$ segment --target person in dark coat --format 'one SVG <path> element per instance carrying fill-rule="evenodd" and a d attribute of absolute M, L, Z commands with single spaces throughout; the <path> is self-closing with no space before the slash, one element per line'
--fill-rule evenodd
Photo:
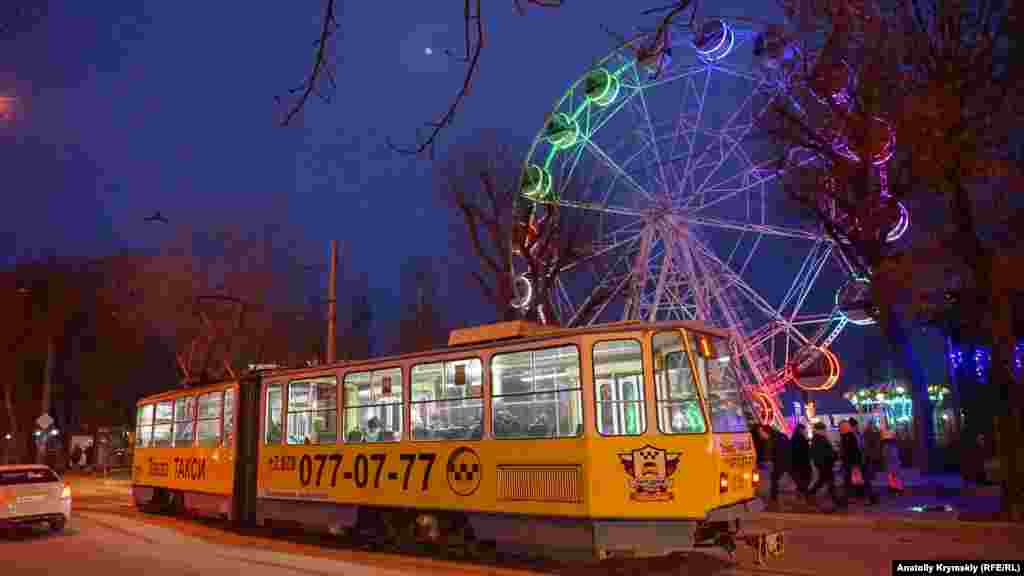
<path fill-rule="evenodd" d="M 811 480 L 812 474 L 810 447 L 806 433 L 806 428 L 802 423 L 796 426 L 790 441 L 790 474 L 797 485 L 799 493 L 806 493 Z"/>
<path fill-rule="evenodd" d="M 884 457 L 883 444 L 881 432 L 874 421 L 870 421 L 863 435 L 863 448 L 865 460 L 868 467 L 868 472 L 873 480 L 879 471 L 884 470 Z"/>
<path fill-rule="evenodd" d="M 965 482 L 973 482 L 979 485 L 985 484 L 986 480 L 985 462 L 990 454 L 984 434 L 976 434 L 974 445 L 967 444 L 963 450 L 960 461 L 961 467 L 961 473 Z"/>
<path fill-rule="evenodd" d="M 75 444 L 71 452 L 71 469 L 78 469 L 80 465 L 83 453 L 80 445 Z"/>
<path fill-rule="evenodd" d="M 826 429 L 824 423 L 819 422 L 813 425 L 813 436 L 810 448 L 810 457 L 815 467 L 818 471 L 818 476 L 816 480 L 806 491 L 806 497 L 810 503 L 815 504 L 818 493 L 822 487 L 826 487 L 835 507 L 840 508 L 843 504 L 836 489 L 833 469 L 837 458 L 831 443 L 825 435 Z"/>
<path fill-rule="evenodd" d="M 853 478 L 854 470 L 859 468 L 862 476 L 865 480 L 863 487 L 863 493 L 872 504 L 878 501 L 872 490 L 870 484 L 866 480 L 868 476 L 864 472 L 864 460 L 859 437 L 857 435 L 850 421 L 843 421 L 840 427 L 840 458 L 843 462 L 844 486 L 843 507 L 846 506 L 851 495 L 860 493 L 859 488 L 853 485 Z"/>
<path fill-rule="evenodd" d="M 768 452 L 771 464 L 771 473 L 770 498 L 773 503 L 778 501 L 779 484 L 783 475 L 789 473 L 791 469 L 790 448 L 790 439 L 783 433 L 769 426 L 762 426 L 760 433 Z"/>

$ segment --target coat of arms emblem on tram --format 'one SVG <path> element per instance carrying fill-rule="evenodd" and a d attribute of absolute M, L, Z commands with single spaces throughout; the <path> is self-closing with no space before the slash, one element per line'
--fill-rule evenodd
<path fill-rule="evenodd" d="M 628 482 L 631 491 L 630 500 L 645 502 L 656 501 L 670 501 L 674 499 L 674 495 L 671 489 L 673 482 L 671 478 L 676 471 L 680 462 L 681 452 L 670 453 L 665 450 L 650 445 L 646 445 L 631 452 L 617 454 L 625 472 L 630 478 Z"/>

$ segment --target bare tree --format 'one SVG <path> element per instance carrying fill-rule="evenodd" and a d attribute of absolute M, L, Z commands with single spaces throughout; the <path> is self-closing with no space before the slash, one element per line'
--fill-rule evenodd
<path fill-rule="evenodd" d="M 44 0 L 7 0 L 0 9 L 0 40 L 11 38 L 16 38 L 19 34 L 30 31 L 41 22 L 48 12 L 48 2 Z"/>
<path fill-rule="evenodd" d="M 338 360 L 356 360 L 369 358 L 373 351 L 372 334 L 375 318 L 369 297 L 368 275 L 347 267 L 338 275 L 344 279 L 339 282 L 338 311 L 338 345 L 337 350 Z"/>
<path fill-rule="evenodd" d="M 310 327 L 294 279 L 302 273 L 298 260 L 283 246 L 287 243 L 270 226 L 248 235 L 237 228 L 223 227 L 205 233 L 183 228 L 177 238 L 158 256 L 124 256 L 110 259 L 106 264 L 108 278 L 104 290 L 106 300 L 114 305 L 122 322 L 135 328 L 136 335 L 152 334 L 161 337 L 174 350 L 183 382 L 190 383 L 205 379 L 234 378 L 246 370 L 249 365 L 266 362 L 290 363 L 307 354 L 308 341 L 297 335 Z"/>
<path fill-rule="evenodd" d="M 397 352 L 403 353 L 433 349 L 445 346 L 448 335 L 448 324 L 445 320 L 444 307 L 440 298 L 440 275 L 448 273 L 436 259 L 427 257 L 415 257 L 408 260 L 401 271 L 401 306 L 402 314 L 398 321 Z"/>
<path fill-rule="evenodd" d="M 838 2 L 807 15 L 808 32 L 825 32 L 827 40 L 815 58 L 796 72 L 804 75 L 810 88 L 803 96 L 806 114 L 780 107 L 771 119 L 770 132 L 790 150 L 801 149 L 821 158 L 818 169 L 794 170 L 791 189 L 796 197 L 845 248 L 865 276 L 870 275 L 882 326 L 912 372 L 918 438 L 926 441 L 931 437 L 930 408 L 923 379 L 896 311 L 913 309 L 897 293 L 923 280 L 919 266 L 911 274 L 905 266 L 922 263 L 921 253 L 936 254 L 934 247 L 944 245 L 955 258 L 939 258 L 948 271 L 964 288 L 970 317 L 999 319 L 989 329 L 994 346 L 992 380 L 1003 392 L 1009 412 L 1003 417 L 1001 459 L 1012 480 L 1004 499 L 1015 519 L 1024 516 L 1024 491 L 1018 459 L 1009 447 L 1019 444 L 1020 420 L 1020 386 L 1011 386 L 1013 338 L 1007 297 L 994 290 L 992 265 L 996 250 L 984 242 L 977 218 L 979 189 L 971 183 L 986 160 L 1004 155 L 1010 131 L 1020 126 L 1020 104 L 1011 96 L 1021 90 L 1020 64 L 1005 51 L 1012 26 L 1021 26 L 1012 13 L 1020 7 L 987 2 L 933 2 L 914 0 L 895 4 Z M 899 215 L 896 199 L 929 196 L 944 199 L 947 228 L 932 229 L 932 241 L 923 241 L 902 254 L 885 238 Z M 890 128 L 898 144 L 883 183 L 882 172 L 860 158 L 874 158 L 883 150 Z M 849 105 L 830 99 L 829 87 L 851 91 Z M 848 83 L 845 62 L 856 70 L 856 82 Z M 836 135 L 850 142 L 845 152 L 836 146 Z M 918 455 L 926 454 L 927 445 L 919 442 Z M 879 193 L 887 186 L 890 198 Z"/>
<path fill-rule="evenodd" d="M 440 132 L 452 123 L 462 103 L 470 91 L 485 43 L 484 22 L 481 11 L 482 0 L 463 0 L 464 47 L 461 53 L 445 50 L 446 55 L 465 65 L 465 71 L 462 84 L 446 111 L 436 120 L 425 124 L 426 136 L 422 137 L 418 130 L 415 145 L 409 148 L 396 147 L 389 138 L 388 145 L 397 152 L 415 155 L 428 151 L 432 153 L 434 144 Z M 317 39 L 314 43 L 314 58 L 306 78 L 298 85 L 290 90 L 285 98 L 278 97 L 277 102 L 285 108 L 280 125 L 287 126 L 294 122 L 313 95 L 328 103 L 336 87 L 334 71 L 330 56 L 334 39 L 340 27 L 338 19 L 336 0 L 324 0 L 320 31 Z M 513 0 L 513 5 L 518 13 L 525 14 L 527 7 L 559 8 L 563 0 Z"/>
<path fill-rule="evenodd" d="M 596 216 L 586 211 L 563 212 L 556 203 L 545 205 L 538 210 L 525 199 L 519 199 L 519 164 L 508 160 L 515 157 L 509 147 L 498 144 L 493 132 L 485 132 L 476 144 L 454 150 L 450 157 L 438 170 L 437 181 L 442 199 L 454 208 L 464 225 L 454 241 L 467 246 L 478 261 L 470 276 L 487 301 L 493 304 L 496 318 L 507 320 L 525 317 L 539 322 L 572 325 L 589 323 L 613 295 L 612 291 L 598 291 L 585 305 L 571 311 L 563 310 L 554 304 L 554 291 L 567 268 L 600 270 L 606 263 L 593 250 L 597 225 Z M 536 304 L 521 312 L 512 305 L 519 298 L 514 287 L 520 274 L 525 274 L 531 283 Z"/>

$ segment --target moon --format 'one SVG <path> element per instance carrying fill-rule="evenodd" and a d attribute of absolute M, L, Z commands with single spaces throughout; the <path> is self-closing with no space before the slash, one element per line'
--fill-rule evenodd
<path fill-rule="evenodd" d="M 442 24 L 416 24 L 399 43 L 397 56 L 401 66 L 407 72 L 415 74 L 424 74 L 443 73 L 448 71 L 450 59 L 442 57 L 441 47 L 456 44 L 462 36 L 456 37 L 449 34 L 449 26 Z"/>

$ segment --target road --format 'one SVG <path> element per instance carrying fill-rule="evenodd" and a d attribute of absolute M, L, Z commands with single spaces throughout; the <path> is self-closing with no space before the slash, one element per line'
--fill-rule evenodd
<path fill-rule="evenodd" d="M 0 539 L 0 559 L 17 567 L 16 574 L 73 574 L 77 576 L 131 574 L 186 576 L 208 574 L 241 574 L 248 576 L 300 574 L 358 576 L 371 574 L 384 576 L 422 574 L 493 575 L 523 575 L 542 574 L 602 576 L 631 574 L 678 575 L 698 574 L 795 576 L 827 573 L 838 576 L 889 573 L 892 559 L 1021 559 L 1024 555 L 1019 546 L 1020 534 L 998 529 L 954 535 L 947 531 L 912 529 L 888 531 L 838 520 L 820 524 L 809 521 L 765 521 L 764 527 L 788 529 L 786 555 L 764 567 L 752 566 L 752 552 L 741 548 L 737 566 L 718 553 L 700 553 L 645 560 L 613 560 L 602 563 L 562 562 L 502 557 L 496 561 L 449 561 L 429 557 L 391 554 L 347 547 L 329 538 L 298 534 L 274 535 L 264 532 L 242 535 L 227 530 L 223 525 L 139 514 L 121 496 L 107 494 L 79 500 L 73 521 L 64 535 L 20 534 Z"/>

